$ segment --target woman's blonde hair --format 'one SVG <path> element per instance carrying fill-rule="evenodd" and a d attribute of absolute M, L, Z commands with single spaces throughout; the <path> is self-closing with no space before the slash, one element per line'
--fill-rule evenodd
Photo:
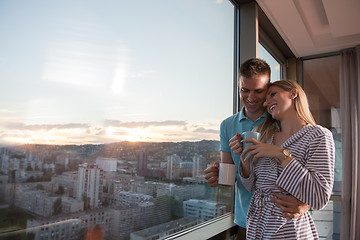
<path fill-rule="evenodd" d="M 297 89 L 297 95 L 294 99 L 294 105 L 298 118 L 302 120 L 311 125 L 317 125 L 310 111 L 307 97 L 304 91 L 300 85 L 294 81 L 290 80 L 281 80 L 269 84 L 269 88 L 275 86 L 289 92 L 293 89 Z M 257 127 L 257 131 L 261 132 L 261 138 L 262 142 L 268 142 L 271 138 L 275 132 L 281 131 L 281 126 L 279 120 L 273 119 L 271 115 L 267 113 L 267 116 L 265 120 L 262 124 Z"/>

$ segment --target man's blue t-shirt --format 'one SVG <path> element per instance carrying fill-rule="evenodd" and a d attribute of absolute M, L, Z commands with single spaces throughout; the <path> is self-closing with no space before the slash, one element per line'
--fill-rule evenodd
<path fill-rule="evenodd" d="M 241 181 L 239 176 L 238 171 L 240 160 L 240 156 L 233 153 L 229 145 L 229 140 L 238 133 L 242 133 L 246 131 L 250 131 L 256 126 L 260 124 L 265 120 L 266 112 L 261 116 L 254 122 L 247 118 L 244 113 L 244 108 L 242 108 L 241 111 L 226 119 L 221 123 L 220 130 L 220 151 L 226 152 L 230 152 L 233 160 L 236 165 L 236 173 L 235 196 L 235 224 L 244 228 L 246 228 L 246 217 L 249 206 L 252 196 L 252 194 L 246 190 Z"/>

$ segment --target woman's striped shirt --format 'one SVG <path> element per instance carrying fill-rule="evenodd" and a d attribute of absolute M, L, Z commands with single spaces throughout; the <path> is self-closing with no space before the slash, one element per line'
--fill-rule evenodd
<path fill-rule="evenodd" d="M 281 193 L 279 187 L 298 199 L 307 204 L 314 210 L 321 210 L 327 203 L 331 195 L 334 177 L 334 171 L 335 149 L 332 134 L 329 130 L 318 125 L 314 126 L 308 124 L 283 143 L 281 147 L 289 149 L 292 153 L 294 159 L 283 169 L 281 165 L 275 160 L 271 158 L 260 158 L 258 162 L 255 166 L 251 163 L 251 172 L 248 178 L 240 177 L 246 189 L 254 194 L 252 198 L 247 216 L 247 239 L 319 239 L 312 217 L 308 211 L 298 218 L 294 219 L 286 218 L 282 217 L 282 210 L 277 207 L 269 199 L 274 197 L 273 193 Z M 243 173 L 241 168 L 239 172 Z"/>

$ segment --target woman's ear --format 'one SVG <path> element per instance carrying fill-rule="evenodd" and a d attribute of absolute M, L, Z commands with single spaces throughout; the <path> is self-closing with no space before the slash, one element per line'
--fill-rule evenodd
<path fill-rule="evenodd" d="M 290 90 L 290 96 L 293 101 L 298 95 L 298 90 L 294 88 Z"/>

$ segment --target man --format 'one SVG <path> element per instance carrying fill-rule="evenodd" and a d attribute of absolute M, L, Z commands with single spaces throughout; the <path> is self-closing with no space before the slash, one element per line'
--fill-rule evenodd
<path fill-rule="evenodd" d="M 241 137 L 241 133 L 245 131 L 250 131 L 256 126 L 264 121 L 266 114 L 264 104 L 266 96 L 267 87 L 270 81 L 270 77 L 271 71 L 269 65 L 261 59 L 254 58 L 246 61 L 240 66 L 239 92 L 241 101 L 244 105 L 240 112 L 233 115 L 223 121 L 220 127 L 220 140 L 221 162 L 226 163 L 234 163 L 238 169 L 240 161 L 240 154 L 242 150 L 242 146 L 238 146 L 239 142 L 237 139 Z M 252 194 L 247 191 L 242 184 L 238 174 L 237 173 L 235 188 L 235 224 L 239 226 L 238 234 L 235 239 L 246 239 L 246 216 L 252 196 Z M 276 206 L 282 209 L 284 217 L 297 218 L 309 209 L 309 206 L 303 203 L 291 195 L 285 195 L 275 194 L 276 198 L 272 199 Z M 217 161 L 214 165 L 204 170 L 205 177 L 209 185 L 212 187 L 218 186 L 218 172 L 219 164 Z"/>

